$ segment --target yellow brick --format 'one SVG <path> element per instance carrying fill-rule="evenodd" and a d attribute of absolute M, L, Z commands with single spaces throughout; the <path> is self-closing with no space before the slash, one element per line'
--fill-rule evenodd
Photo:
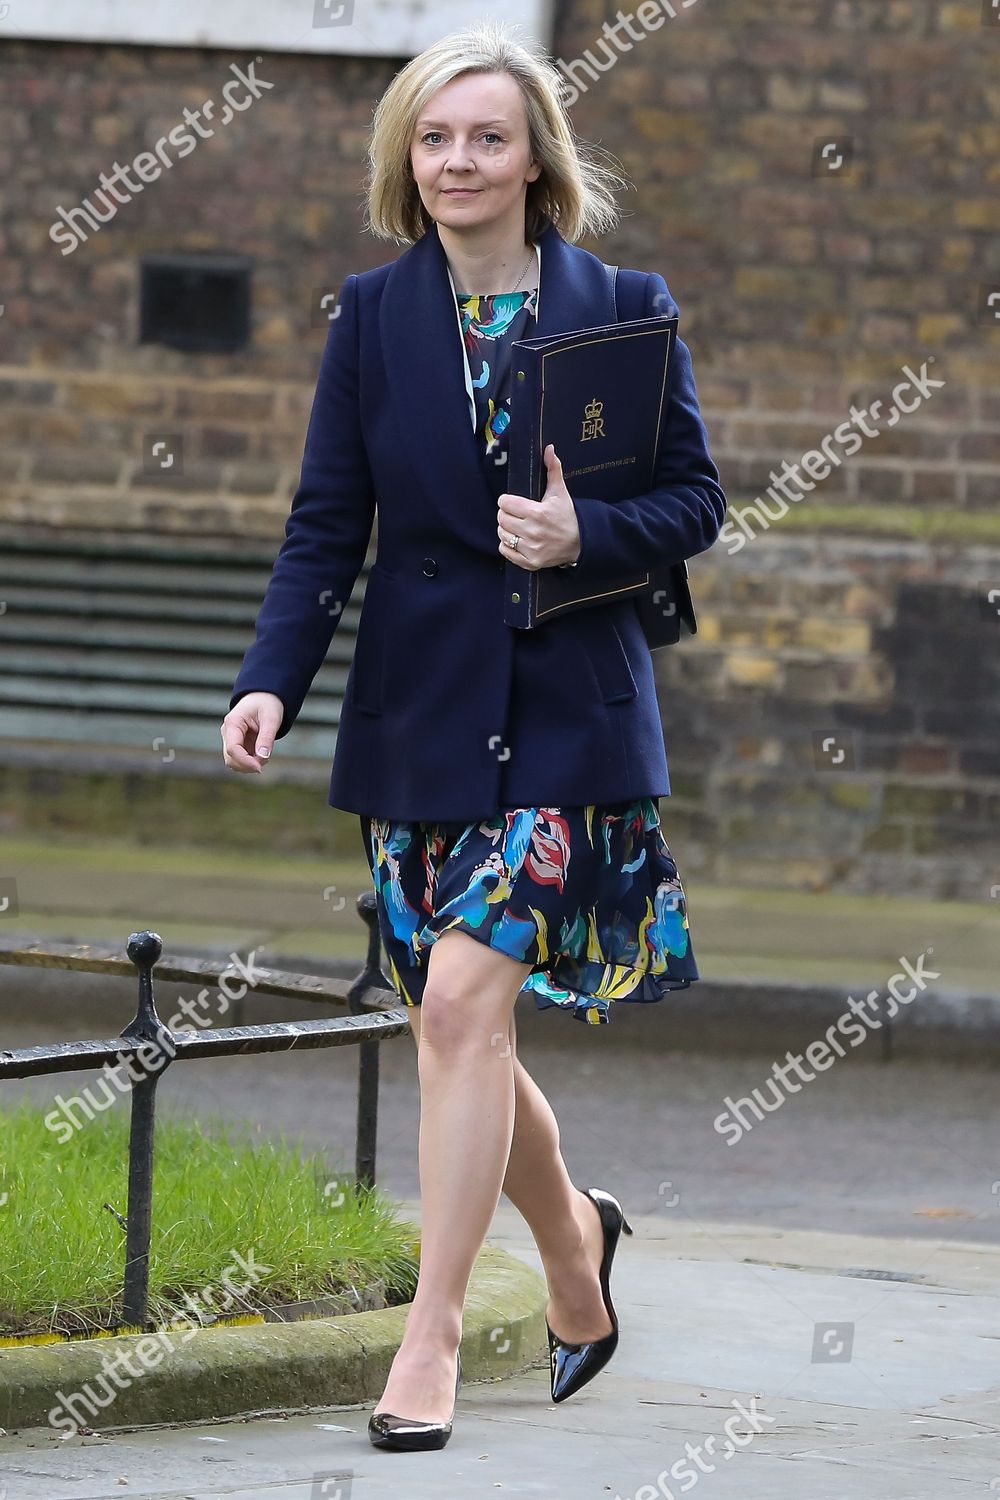
<path fill-rule="evenodd" d="M 109 147 L 116 145 L 125 138 L 127 132 L 125 119 L 121 116 L 112 114 L 98 115 L 92 122 L 90 128 L 93 139 L 100 145 Z"/>
<path fill-rule="evenodd" d="M 852 584 L 846 591 L 843 597 L 842 609 L 845 614 L 869 617 L 879 615 L 887 608 L 884 593 L 864 584 Z"/>
<path fill-rule="evenodd" d="M 856 701 L 886 701 L 891 695 L 893 688 L 893 674 L 887 663 L 874 659 L 859 662 L 852 673 L 850 696 Z"/>
<path fill-rule="evenodd" d="M 773 657 L 750 653 L 733 653 L 726 659 L 726 669 L 730 681 L 737 685 L 760 686 L 772 686 L 777 683 L 779 672 L 779 664 Z"/>
<path fill-rule="evenodd" d="M 949 354 L 948 367 L 949 376 L 954 382 L 995 388 L 1000 381 L 1000 350 L 995 354 L 984 348 L 982 352 L 958 351 Z"/>
<path fill-rule="evenodd" d="M 776 74 L 766 81 L 768 103 L 778 110 L 799 112 L 807 108 L 811 101 L 814 86 L 811 78 L 801 78 L 791 77 L 781 74 Z"/>
<path fill-rule="evenodd" d="M 947 4 L 941 7 L 937 14 L 937 24 L 940 30 L 963 30 L 970 31 L 981 24 L 979 5 L 972 5 L 967 4 Z"/>
<path fill-rule="evenodd" d="M 942 243 L 938 259 L 939 269 L 946 270 L 965 271 L 969 266 L 973 257 L 975 246 L 971 237 L 945 239 Z"/>
<path fill-rule="evenodd" d="M 877 310 L 881 312 L 891 308 L 910 313 L 919 303 L 921 277 L 904 273 L 894 273 L 890 275 L 870 275 L 853 289 L 852 298 L 856 305 Z"/>
<path fill-rule="evenodd" d="M 983 156 L 996 156 L 1000 151 L 1000 124 L 990 123 L 982 123 L 962 131 L 957 137 L 958 153 L 964 157 L 977 158 Z"/>
<path fill-rule="evenodd" d="M 870 233 L 883 228 L 898 233 L 905 228 L 916 228 L 938 223 L 940 219 L 940 202 L 932 193 L 906 195 L 882 191 L 866 198 L 864 206 L 864 226 Z"/>
<path fill-rule="evenodd" d="M 816 230 L 806 226 L 790 226 L 776 231 L 773 242 L 776 252 L 781 258 L 808 265 L 814 263 L 818 256 L 819 240 Z"/>
<path fill-rule="evenodd" d="M 128 380 L 79 380 L 67 387 L 65 402 L 67 409 L 85 411 L 99 416 L 108 415 L 143 414 L 158 415 L 169 410 L 172 404 L 172 392 L 167 388 L 162 388 L 138 377 Z"/>
<path fill-rule="evenodd" d="M 839 338 L 848 333 L 854 321 L 854 314 L 841 313 L 830 309 L 813 309 L 804 317 L 802 325 L 803 332 L 810 338 L 823 339 Z"/>
<path fill-rule="evenodd" d="M 759 158 L 753 154 L 718 148 L 712 152 L 706 175 L 708 180 L 717 184 L 736 183 L 759 180 L 761 169 Z"/>
<path fill-rule="evenodd" d="M 721 638 L 720 620 L 718 616 L 706 615 L 699 611 L 698 620 L 698 636 L 704 642 L 711 644 L 717 644 Z"/>
<path fill-rule="evenodd" d="M 297 210 L 297 231 L 305 240 L 317 240 L 330 235 L 336 212 L 330 204 L 314 201 L 310 201 L 300 205 Z"/>
<path fill-rule="evenodd" d="M 845 110 L 851 111 L 864 109 L 868 106 L 869 98 L 867 89 L 853 81 L 838 82 L 831 80 L 820 79 L 818 103 L 821 109 L 838 111 Z"/>
<path fill-rule="evenodd" d="M 958 201 L 954 206 L 953 215 L 955 224 L 960 228 L 973 229 L 1000 229 L 1000 197 L 996 198 L 966 199 Z"/>
<path fill-rule="evenodd" d="M 774 869 L 785 869 L 789 888 L 794 891 L 809 890 L 820 892 L 829 890 L 831 885 L 830 866 L 819 860 L 792 859 L 781 862 L 775 860 Z M 762 885 L 769 882 L 761 880 Z"/>
<path fill-rule="evenodd" d="M 773 110 L 766 113 L 736 114 L 734 123 L 738 137 L 742 142 L 763 152 L 779 151 L 787 145 L 789 129 L 794 128 L 797 122 L 791 122 L 787 113 Z"/>
<path fill-rule="evenodd" d="M 804 647 L 823 650 L 831 655 L 836 655 L 865 652 L 870 649 L 870 627 L 865 621 L 835 621 L 820 616 L 807 618 L 800 622 L 799 633 L 799 644 Z"/>
<path fill-rule="evenodd" d="M 733 278 L 733 293 L 735 297 L 751 300 L 766 299 L 780 300 L 801 299 L 822 299 L 829 303 L 834 301 L 836 288 L 831 273 L 812 269 L 751 266 L 738 269 Z"/>
<path fill-rule="evenodd" d="M 891 384 L 898 379 L 899 364 L 889 356 L 874 351 L 862 351 L 856 349 L 845 352 L 840 364 L 840 375 L 842 380 L 846 382 L 880 384 Z M 950 373 L 954 372 L 949 359 Z"/>
<path fill-rule="evenodd" d="M 821 349 L 795 348 L 786 342 L 776 341 L 772 344 L 760 342 L 752 351 L 752 372 L 757 378 L 774 370 L 783 379 L 797 376 L 807 380 L 811 377 L 828 378 L 830 370 L 829 354 Z M 894 364 L 890 358 L 886 357 L 880 361 L 877 371 L 871 372 L 883 381 L 898 370 L 898 363 Z"/>
<path fill-rule="evenodd" d="M 757 619 L 748 619 L 744 617 L 738 619 L 731 619 L 725 624 L 724 637 L 727 647 L 757 647 L 760 643 L 760 627 Z"/>
<path fill-rule="evenodd" d="M 669 141 L 686 144 L 704 144 L 708 138 L 708 125 L 706 121 L 699 120 L 689 113 L 646 107 L 637 107 L 632 117 L 641 135 L 647 139 L 659 142 Z"/>
<path fill-rule="evenodd" d="M 294 342 L 297 335 L 290 322 L 286 317 L 276 315 L 266 319 L 255 332 L 255 341 L 262 347 L 284 349 Z"/>
<path fill-rule="evenodd" d="M 769 648 L 774 649 L 789 645 L 794 638 L 795 630 L 795 622 L 791 619 L 770 619 L 765 621 L 759 629 L 759 636 L 763 644 Z"/>
<path fill-rule="evenodd" d="M 753 861 L 754 878 L 757 885 L 774 889 L 786 889 L 797 892 L 806 891 L 824 892 L 829 890 L 831 885 L 829 862 L 766 856 L 755 851 Z M 719 880 L 734 884 L 745 884 L 747 871 L 745 855 L 741 853 L 727 855 L 723 847 L 719 853 L 714 872 Z"/>
<path fill-rule="evenodd" d="M 953 313 L 929 313 L 919 317 L 917 323 L 917 338 L 919 343 L 931 346 L 938 346 L 957 334 L 965 334 L 967 326 L 967 319 Z"/>

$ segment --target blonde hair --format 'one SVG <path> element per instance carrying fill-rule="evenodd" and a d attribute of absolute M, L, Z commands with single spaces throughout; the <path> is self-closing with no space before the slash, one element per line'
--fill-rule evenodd
<path fill-rule="evenodd" d="M 527 120 L 530 158 L 542 166 L 538 178 L 526 184 L 525 235 L 532 242 L 553 222 L 567 241 L 574 242 L 586 233 L 599 235 L 616 228 L 620 217 L 613 190 L 630 185 L 620 173 L 598 162 L 596 149 L 575 136 L 562 96 L 562 77 L 539 43 L 515 39 L 510 24 L 490 18 L 442 38 L 411 59 L 394 77 L 375 107 L 368 151 L 369 170 L 366 182 L 367 225 L 375 235 L 407 245 L 421 238 L 433 222 L 420 197 L 410 159 L 412 132 L 420 111 L 437 90 L 462 73 L 508 73 L 519 85 Z"/>

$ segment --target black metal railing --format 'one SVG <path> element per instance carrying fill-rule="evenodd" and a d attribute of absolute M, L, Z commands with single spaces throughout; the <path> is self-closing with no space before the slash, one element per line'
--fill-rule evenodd
<path fill-rule="evenodd" d="M 204 1029 L 200 1032 L 171 1031 L 156 1013 L 152 969 L 158 965 L 158 979 L 208 984 L 232 973 L 231 964 L 163 956 L 161 936 L 151 931 L 132 932 L 127 941 L 128 961 L 112 950 L 61 945 L 0 948 L 0 965 L 53 968 L 127 976 L 139 972 L 137 1013 L 117 1038 L 61 1043 L 0 1052 L 0 1080 L 114 1066 L 155 1054 L 158 1064 L 135 1079 L 126 1067 L 131 1093 L 131 1112 L 123 1308 L 123 1322 L 136 1327 L 148 1325 L 148 1288 L 152 1211 L 156 1089 L 161 1076 L 172 1063 L 213 1057 L 350 1045 L 359 1045 L 355 1170 L 357 1183 L 371 1188 L 375 1180 L 380 1042 L 410 1029 L 404 1011 L 379 968 L 380 942 L 374 891 L 363 892 L 356 907 L 369 930 L 365 966 L 354 981 L 262 969 L 254 981 L 254 992 L 321 1003 L 345 1002 L 350 1014 L 341 1018 Z"/>

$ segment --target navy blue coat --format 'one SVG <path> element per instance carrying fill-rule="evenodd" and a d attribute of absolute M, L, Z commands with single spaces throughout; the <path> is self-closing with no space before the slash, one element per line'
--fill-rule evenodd
<path fill-rule="evenodd" d="M 234 685 L 230 706 L 249 691 L 266 690 L 281 698 L 285 710 L 278 737 L 291 730 L 365 560 L 377 506 L 377 554 L 368 576 L 336 742 L 328 800 L 333 807 L 369 816 L 434 821 L 479 820 L 503 806 L 571 806 L 670 794 L 670 783 L 651 655 L 632 599 L 572 612 L 530 631 L 515 630 L 503 621 L 504 564 L 498 550 L 497 507 L 471 423 L 460 334 L 443 245 L 434 226 L 393 262 L 346 278 L 322 357 L 298 485 L 251 643 Z M 711 547 L 724 521 L 726 502 L 701 418 L 688 348 L 675 342 L 667 417 L 654 489 L 616 504 L 572 493 L 582 539 L 576 576 L 689 558 Z M 548 226 L 542 236 L 537 335 L 614 321 L 612 293 L 600 259 Z M 620 319 L 678 312 L 660 273 L 622 270 L 617 281 Z"/>

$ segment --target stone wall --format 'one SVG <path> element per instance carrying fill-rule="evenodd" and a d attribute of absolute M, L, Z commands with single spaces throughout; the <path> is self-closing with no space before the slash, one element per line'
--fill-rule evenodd
<path fill-rule="evenodd" d="M 673 792 L 661 809 L 669 842 L 682 865 L 725 883 L 989 900 L 1000 897 L 1000 616 L 995 605 L 984 609 L 979 557 L 921 542 L 806 536 L 784 539 L 771 532 L 737 555 L 726 556 L 723 543 L 689 565 L 700 633 L 655 655 Z"/>
<path fill-rule="evenodd" d="M 686 858 L 733 880 L 988 896 L 999 875 L 995 608 L 987 596 L 1000 582 L 1000 197 L 998 189 L 1000 7 L 912 0 L 699 0 L 633 41 L 602 39 L 603 5 L 564 4 L 551 50 L 576 80 L 575 128 L 619 157 L 635 185 L 620 231 L 597 248 L 609 261 L 662 271 L 680 307 L 705 417 L 731 507 L 726 539 L 691 567 L 702 633 L 657 657 L 676 794 L 669 811 Z M 132 158 L 220 88 L 241 55 L 210 50 L 10 42 L 0 56 L 0 152 L 4 184 L 0 236 L 0 521 L 282 537 L 325 333 L 314 315 L 319 291 L 399 253 L 361 228 L 364 149 L 373 104 L 399 64 L 382 59 L 272 55 L 257 65 L 274 90 L 127 203 L 85 244 L 64 258 L 48 236 L 57 208 L 80 204 L 114 165 Z M 137 342 L 138 258 L 144 250 L 233 250 L 254 256 L 252 344 L 237 355 L 192 354 Z M 144 454 L 157 434 L 182 437 L 183 464 L 151 477 Z M 901 380 L 911 380 L 903 412 L 891 408 Z"/>

